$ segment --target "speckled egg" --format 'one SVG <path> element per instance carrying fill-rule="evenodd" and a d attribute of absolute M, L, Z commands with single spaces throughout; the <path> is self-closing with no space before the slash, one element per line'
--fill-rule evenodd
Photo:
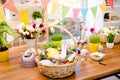
<path fill-rule="evenodd" d="M 98 48 L 99 51 L 103 51 L 103 46 L 101 45 L 99 45 Z"/>

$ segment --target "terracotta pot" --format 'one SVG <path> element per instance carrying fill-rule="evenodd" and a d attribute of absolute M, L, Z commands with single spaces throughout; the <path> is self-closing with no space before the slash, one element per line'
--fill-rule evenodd
<path fill-rule="evenodd" d="M 3 62 L 8 60 L 9 53 L 8 48 L 7 50 L 0 52 L 0 62 Z"/>

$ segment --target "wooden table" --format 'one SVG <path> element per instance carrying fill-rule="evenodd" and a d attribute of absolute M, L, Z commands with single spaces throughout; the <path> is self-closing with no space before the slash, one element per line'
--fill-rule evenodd
<path fill-rule="evenodd" d="M 108 65 L 106 66 L 95 63 L 93 63 L 89 61 L 80 61 L 77 63 L 75 73 L 74 73 L 70 76 L 59 80 L 84 80 L 82 79 L 90 80 L 98 78 L 111 74 L 118 72 L 120 72 L 120 44 L 115 44 L 114 48 L 112 49 L 107 49 L 105 45 L 106 44 L 103 44 L 104 48 L 104 52 L 106 55 L 102 61 L 102 63 L 104 63 Z M 26 46 L 21 46 L 23 47 L 19 47 L 11 48 L 10 50 L 10 54 L 9 61 L 0 63 L 0 80 L 49 80 L 51 79 L 47 77 L 42 75 L 39 71 L 38 67 L 29 68 L 25 68 L 20 65 L 20 60 L 19 62 L 20 54 L 21 52 L 26 50 L 27 49 Z"/>

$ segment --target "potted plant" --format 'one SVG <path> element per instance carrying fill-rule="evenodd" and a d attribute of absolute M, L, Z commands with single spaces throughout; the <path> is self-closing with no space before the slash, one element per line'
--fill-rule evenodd
<path fill-rule="evenodd" d="M 62 43 L 62 34 L 54 34 L 51 38 L 52 41 L 51 42 L 52 44 L 58 46 L 56 47 L 60 47 Z"/>
<path fill-rule="evenodd" d="M 36 23 L 32 23 L 28 25 L 22 24 L 21 24 L 15 29 L 18 34 L 20 34 L 23 39 L 25 38 L 26 42 L 28 46 L 28 48 L 32 48 L 33 47 L 34 48 L 35 47 L 34 42 L 35 44 L 35 39 L 37 34 L 44 26 L 43 22 L 42 24 L 41 22 L 37 27 L 37 24 Z M 46 32 L 45 30 L 44 30 L 40 32 L 40 36 L 43 35 L 43 37 Z"/>
<path fill-rule="evenodd" d="M 113 48 L 114 46 L 114 40 L 115 36 L 111 31 L 110 34 L 109 32 L 107 36 L 107 40 L 106 44 L 107 48 Z"/>
<path fill-rule="evenodd" d="M 94 52 L 98 51 L 98 47 L 100 44 L 100 36 L 98 36 L 95 32 L 95 28 L 91 28 L 90 31 L 92 34 L 92 36 L 90 38 L 89 48 L 90 52 Z"/>
<path fill-rule="evenodd" d="M 7 39 L 7 35 L 13 35 L 14 34 L 14 30 L 5 22 L 0 20 L 0 62 L 8 60 L 8 49 L 9 43 Z"/>
<path fill-rule="evenodd" d="M 98 51 L 98 47 L 100 44 L 100 36 L 96 35 L 94 35 L 90 37 L 90 41 L 89 46 L 90 52 L 97 52 Z"/>
<path fill-rule="evenodd" d="M 41 12 L 39 11 L 34 11 L 32 14 L 33 19 L 36 20 L 37 23 L 41 22 L 43 20 L 41 20 L 43 17 Z"/>

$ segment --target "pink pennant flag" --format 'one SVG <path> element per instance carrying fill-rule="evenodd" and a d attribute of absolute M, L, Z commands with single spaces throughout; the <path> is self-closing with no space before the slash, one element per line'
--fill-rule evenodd
<path fill-rule="evenodd" d="M 74 8 L 73 11 L 73 18 L 75 22 L 77 18 L 79 13 L 80 9 L 78 9 Z"/>
<path fill-rule="evenodd" d="M 42 0 L 41 3 L 41 8 L 42 10 L 46 8 L 48 3 L 52 0 Z"/>
<path fill-rule="evenodd" d="M 114 8 L 114 0 L 107 0 L 108 5 L 110 5 L 113 10 Z"/>
<path fill-rule="evenodd" d="M 5 8 L 9 9 L 9 10 L 14 12 L 18 14 L 18 12 L 12 0 L 7 0 L 5 4 L 2 6 Z"/>

